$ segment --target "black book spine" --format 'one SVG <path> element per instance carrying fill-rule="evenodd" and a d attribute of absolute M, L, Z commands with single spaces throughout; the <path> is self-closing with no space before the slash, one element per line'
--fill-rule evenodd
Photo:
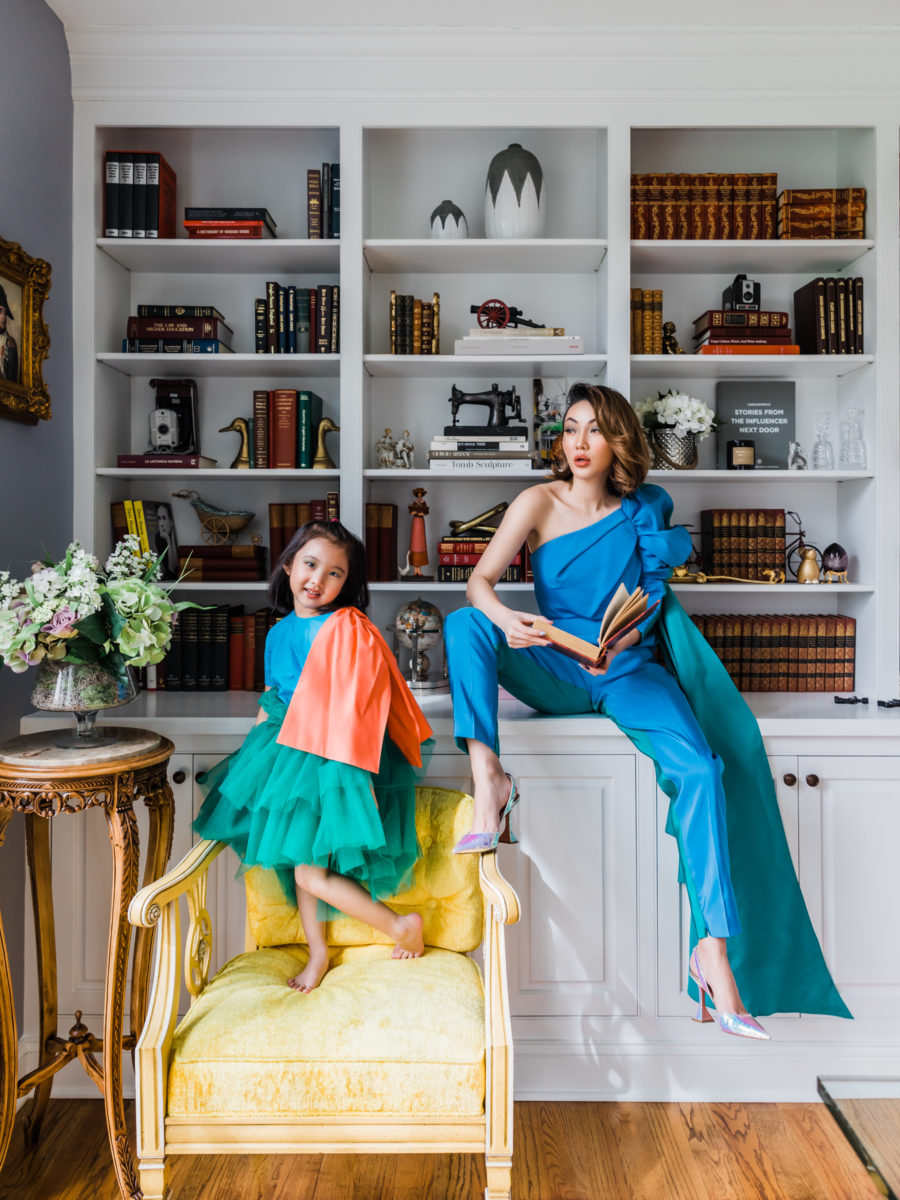
<path fill-rule="evenodd" d="M 322 238 L 331 239 L 331 164 L 323 161 L 321 172 L 321 201 L 322 223 Z"/>
<path fill-rule="evenodd" d="M 330 285 L 318 285 L 317 290 L 317 320 L 316 353 L 330 353 L 331 342 L 330 331 L 330 315 L 332 308 L 332 298 Z"/>
<path fill-rule="evenodd" d="M 146 156 L 145 226 L 145 237 L 159 239 L 160 161 L 160 153 L 150 152 Z"/>
<path fill-rule="evenodd" d="M 146 201 L 147 153 L 134 153 L 133 158 L 133 227 L 132 236 L 136 238 L 144 238 L 146 234 Z"/>
<path fill-rule="evenodd" d="M 181 615 L 181 689 L 187 691 L 197 691 L 198 682 L 198 609 L 186 609 Z"/>
<path fill-rule="evenodd" d="M 256 298 L 254 301 L 254 312 L 255 322 L 254 326 L 255 340 L 255 352 L 263 355 L 266 351 L 267 310 L 265 298 Z"/>
<path fill-rule="evenodd" d="M 104 172 L 105 186 L 104 237 L 119 237 L 119 157 L 118 152 L 111 151 L 106 153 Z"/>
<path fill-rule="evenodd" d="M 340 236 L 340 163 L 331 163 L 331 237 L 338 240 Z"/>
<path fill-rule="evenodd" d="M 277 353 L 286 353 L 287 343 L 286 318 L 286 288 L 279 284 L 277 287 Z"/>
<path fill-rule="evenodd" d="M 286 352 L 292 354 L 297 353 L 296 308 L 296 287 L 290 284 L 285 290 L 286 295 L 285 306 L 285 326 Z"/>
<path fill-rule="evenodd" d="M 339 285 L 333 285 L 331 289 L 330 334 L 330 349 L 331 353 L 339 353 L 340 347 L 340 289 Z"/>
<path fill-rule="evenodd" d="M 212 641 L 212 633 L 213 613 L 212 609 L 200 609 L 197 615 L 197 679 L 196 686 L 198 691 L 209 691 L 211 687 Z"/>
<path fill-rule="evenodd" d="M 173 629 L 171 643 L 161 667 L 164 673 L 165 687 L 166 691 L 181 690 L 182 684 L 182 626 L 183 616 L 179 615 L 176 619 Z"/>
<path fill-rule="evenodd" d="M 133 173 L 134 157 L 133 153 L 121 153 L 119 159 L 119 237 L 133 237 Z"/>

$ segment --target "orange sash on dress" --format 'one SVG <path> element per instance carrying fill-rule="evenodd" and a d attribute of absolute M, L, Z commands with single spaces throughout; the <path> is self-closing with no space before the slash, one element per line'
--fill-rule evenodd
<path fill-rule="evenodd" d="M 402 676 L 390 649 L 379 631 L 359 610 L 348 606 L 333 613 L 315 636 L 277 738 L 277 743 L 378 773 L 385 731 L 412 765 L 422 766 L 420 746 L 433 734 Z"/>

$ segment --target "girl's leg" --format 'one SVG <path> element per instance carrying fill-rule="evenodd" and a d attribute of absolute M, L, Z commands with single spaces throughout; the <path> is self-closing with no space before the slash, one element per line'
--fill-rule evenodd
<path fill-rule="evenodd" d="M 306 868 L 300 867 L 295 870 L 296 891 L 298 907 L 303 928 L 306 935 L 309 953 L 307 966 L 293 978 L 288 980 L 288 985 L 298 991 L 305 993 L 311 992 L 318 985 L 328 969 L 329 957 L 325 931 L 325 923 L 317 919 L 318 899 L 301 886 L 296 876 Z"/>
<path fill-rule="evenodd" d="M 295 878 L 298 888 L 315 898 L 321 899 L 334 908 L 369 925 L 391 937 L 396 943 L 392 954 L 393 958 L 413 958 L 421 956 L 424 951 L 422 916 L 418 913 L 398 914 L 382 903 L 374 900 L 364 888 L 354 880 L 316 866 L 302 864 L 295 868 Z"/>

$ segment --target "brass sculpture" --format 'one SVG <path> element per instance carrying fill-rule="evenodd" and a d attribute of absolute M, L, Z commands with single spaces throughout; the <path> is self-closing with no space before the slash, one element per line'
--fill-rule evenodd
<path fill-rule="evenodd" d="M 230 465 L 230 469 L 250 469 L 249 440 L 249 421 L 245 418 L 237 417 L 228 426 L 220 428 L 219 432 L 236 431 L 240 436 L 240 445 L 237 455 Z"/>
<path fill-rule="evenodd" d="M 317 440 L 315 456 L 313 462 L 313 469 L 323 469 L 332 470 L 337 468 L 326 447 L 326 437 L 329 432 L 339 432 L 340 428 L 331 418 L 325 417 L 317 425 Z"/>

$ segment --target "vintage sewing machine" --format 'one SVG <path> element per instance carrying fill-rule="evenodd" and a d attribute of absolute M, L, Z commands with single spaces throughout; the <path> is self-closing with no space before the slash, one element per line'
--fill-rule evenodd
<path fill-rule="evenodd" d="M 495 382 L 489 391 L 466 393 L 452 384 L 450 400 L 452 424 L 444 427 L 444 435 L 475 435 L 488 433 L 495 435 L 524 437 L 528 435 L 527 425 L 513 425 L 507 423 L 507 408 L 511 419 L 522 420 L 521 401 L 514 388 L 501 391 Z M 483 425 L 463 425 L 458 423 L 459 408 L 464 405 L 474 405 L 489 408 L 488 421 Z"/>

